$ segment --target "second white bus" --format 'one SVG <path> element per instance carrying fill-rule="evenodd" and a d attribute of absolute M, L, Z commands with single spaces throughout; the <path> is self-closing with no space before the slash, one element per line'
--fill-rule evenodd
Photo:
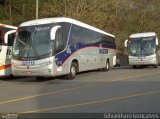
<path fill-rule="evenodd" d="M 159 63 L 160 63 L 160 51 L 158 46 L 159 42 L 158 44 L 158 38 L 155 32 L 147 32 L 143 33 L 138 33 L 130 35 L 128 40 L 125 41 L 125 47 L 128 47 L 128 55 L 129 65 L 133 66 L 133 68 L 135 68 L 139 66 L 155 66 L 153 67 L 157 68 Z"/>

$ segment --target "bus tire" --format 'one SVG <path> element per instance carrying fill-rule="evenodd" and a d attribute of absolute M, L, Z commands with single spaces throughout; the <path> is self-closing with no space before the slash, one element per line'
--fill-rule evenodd
<path fill-rule="evenodd" d="M 11 73 L 10 78 L 14 79 L 12 78 L 15 78 L 13 74 L 12 75 Z"/>
<path fill-rule="evenodd" d="M 76 65 L 77 67 L 76 63 L 72 62 L 70 67 L 70 71 L 68 75 L 67 76 L 68 80 L 72 80 L 76 78 L 75 77 L 77 72 Z"/>
<path fill-rule="evenodd" d="M 37 76 L 36 79 L 40 80 L 44 80 L 46 78 L 43 76 Z"/>
<path fill-rule="evenodd" d="M 110 67 L 109 60 L 108 61 L 107 59 L 105 68 L 103 68 L 103 71 L 108 71 Z"/>
<path fill-rule="evenodd" d="M 154 68 L 158 68 L 158 64 L 156 64 L 155 63 Z"/>
<path fill-rule="evenodd" d="M 138 67 L 135 65 L 132 66 L 134 70 L 135 69 Z"/>

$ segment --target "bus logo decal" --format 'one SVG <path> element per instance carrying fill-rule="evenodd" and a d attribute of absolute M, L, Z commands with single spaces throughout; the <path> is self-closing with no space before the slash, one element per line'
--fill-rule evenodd
<path fill-rule="evenodd" d="M 33 61 L 24 61 L 23 63 L 22 61 L 22 66 L 28 66 L 35 65 L 35 62 Z"/>
<path fill-rule="evenodd" d="M 108 49 L 106 48 L 99 48 L 99 53 L 102 54 L 108 54 Z"/>

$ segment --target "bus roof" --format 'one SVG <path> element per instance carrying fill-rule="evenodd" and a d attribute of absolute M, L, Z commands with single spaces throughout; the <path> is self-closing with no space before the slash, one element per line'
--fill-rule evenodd
<path fill-rule="evenodd" d="M 19 28 L 14 26 L 3 24 L 0 23 L 0 27 L 10 28 L 12 29 L 16 29 Z"/>
<path fill-rule="evenodd" d="M 134 38 L 145 37 L 156 36 L 156 33 L 154 32 L 147 32 L 143 33 L 138 33 L 130 35 L 129 39 L 130 38 Z"/>
<path fill-rule="evenodd" d="M 23 26 L 28 26 L 37 25 L 46 24 L 60 22 L 66 22 L 80 26 L 84 27 L 85 28 L 93 30 L 101 33 L 104 34 L 108 35 L 112 37 L 116 37 L 114 35 L 107 33 L 101 30 L 89 25 L 84 23 L 70 18 L 62 17 L 56 17 L 54 18 L 47 18 L 34 20 L 28 21 L 21 24 L 20 23 L 20 27 Z"/>

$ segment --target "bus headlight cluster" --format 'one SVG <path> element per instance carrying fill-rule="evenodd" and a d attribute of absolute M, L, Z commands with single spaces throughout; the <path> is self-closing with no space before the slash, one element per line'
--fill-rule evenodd
<path fill-rule="evenodd" d="M 40 64 L 42 66 L 47 66 L 53 63 L 50 61 L 48 61 Z"/>
<path fill-rule="evenodd" d="M 11 61 L 12 67 L 16 67 L 20 65 L 21 64 L 15 61 Z"/>
<path fill-rule="evenodd" d="M 150 56 L 146 59 L 151 60 L 156 60 L 156 56 L 154 55 L 152 56 Z"/>

